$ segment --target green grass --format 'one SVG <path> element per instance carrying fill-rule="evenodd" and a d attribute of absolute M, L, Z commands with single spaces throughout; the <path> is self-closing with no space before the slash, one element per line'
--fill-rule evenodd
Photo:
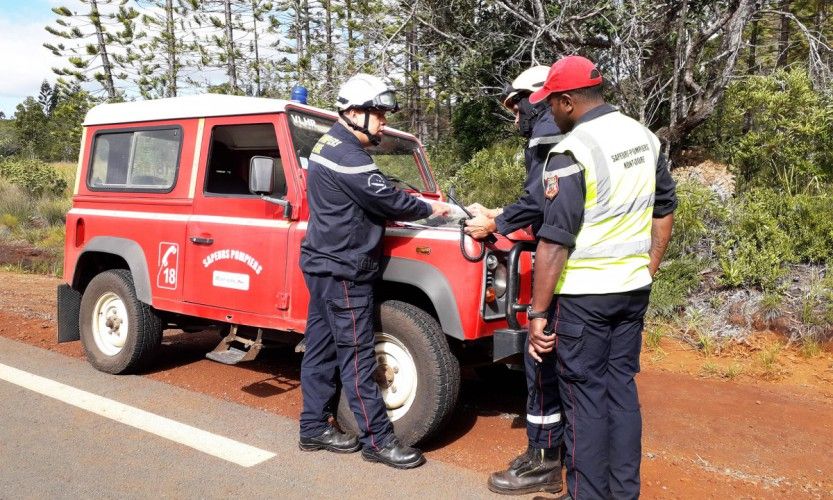
<path fill-rule="evenodd" d="M 761 375 L 765 378 L 772 379 L 780 377 L 781 373 L 781 369 L 778 362 L 783 346 L 777 343 L 774 343 L 759 353 L 756 360 L 761 370 Z"/>
<path fill-rule="evenodd" d="M 822 350 L 821 345 L 815 338 L 807 337 L 803 339 L 801 344 L 800 351 L 801 355 L 806 358 L 813 358 L 817 357 L 821 354 Z"/>
<path fill-rule="evenodd" d="M 6 268 L 19 272 L 29 272 L 43 274 L 58 275 L 62 274 L 66 213 L 71 207 L 71 187 L 74 183 L 75 165 L 71 163 L 53 163 L 51 165 L 61 178 L 67 181 L 67 189 L 60 195 L 46 193 L 34 198 L 20 186 L 0 177 L 0 239 L 14 245 L 25 244 L 42 251 L 42 255 L 15 262 L 3 263 Z"/>
<path fill-rule="evenodd" d="M 728 380 L 733 380 L 741 374 L 743 373 L 743 367 L 737 363 L 733 363 L 728 366 L 721 366 L 714 362 L 710 361 L 703 364 L 701 368 L 701 375 L 708 377 L 720 378 Z"/>
<path fill-rule="evenodd" d="M 654 351 L 661 350 L 660 344 L 662 340 L 667 334 L 667 327 L 660 325 L 652 325 L 645 329 L 645 344 L 648 349 Z"/>

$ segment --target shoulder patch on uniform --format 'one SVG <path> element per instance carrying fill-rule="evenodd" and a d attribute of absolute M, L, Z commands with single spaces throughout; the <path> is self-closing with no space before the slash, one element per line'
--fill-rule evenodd
<path fill-rule="evenodd" d="M 382 175 L 378 173 L 374 173 L 369 176 L 367 181 L 368 187 L 374 190 L 376 194 L 378 194 L 389 186 Z"/>
<path fill-rule="evenodd" d="M 552 200 L 558 195 L 559 189 L 559 179 L 558 175 L 554 172 L 546 172 L 544 180 L 544 192 L 545 196 L 548 200 Z"/>

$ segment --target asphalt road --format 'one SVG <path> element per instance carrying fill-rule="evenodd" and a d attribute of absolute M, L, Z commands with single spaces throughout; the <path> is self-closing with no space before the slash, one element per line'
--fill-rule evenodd
<path fill-rule="evenodd" d="M 96 371 L 85 362 L 0 337 L 0 498 L 232 498 L 333 498 L 480 498 L 492 496 L 485 487 L 485 476 L 433 460 L 417 470 L 401 471 L 363 461 L 359 454 L 345 456 L 323 452 L 306 453 L 297 449 L 297 421 L 136 376 L 112 376 Z"/>

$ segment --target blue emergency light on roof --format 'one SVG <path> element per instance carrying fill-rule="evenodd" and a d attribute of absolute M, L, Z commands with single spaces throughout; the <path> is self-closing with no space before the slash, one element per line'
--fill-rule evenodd
<path fill-rule="evenodd" d="M 294 101 L 298 102 L 302 104 L 307 104 L 307 100 L 308 92 L 304 86 L 300 85 L 295 85 L 291 91 L 291 95 L 290 99 Z"/>

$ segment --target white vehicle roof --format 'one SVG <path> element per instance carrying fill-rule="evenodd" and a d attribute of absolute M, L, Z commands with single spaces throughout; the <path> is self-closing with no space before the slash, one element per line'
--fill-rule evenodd
<path fill-rule="evenodd" d="M 169 98 L 98 105 L 89 110 L 84 121 L 84 126 L 192 118 L 257 114 L 283 112 L 288 104 L 304 106 L 287 100 L 218 94 L 202 94 Z M 308 107 L 320 112 L 324 110 Z M 327 112 L 335 117 L 335 113 Z"/>
<path fill-rule="evenodd" d="M 335 112 L 302 104 L 289 100 L 218 94 L 200 94 L 176 97 L 117 103 L 100 104 L 89 110 L 82 126 L 103 125 L 166 120 L 223 116 L 231 116 L 285 112 L 287 105 L 329 115 L 334 118 L 338 116 Z M 385 131 L 408 136 L 412 134 L 386 126 Z"/>

